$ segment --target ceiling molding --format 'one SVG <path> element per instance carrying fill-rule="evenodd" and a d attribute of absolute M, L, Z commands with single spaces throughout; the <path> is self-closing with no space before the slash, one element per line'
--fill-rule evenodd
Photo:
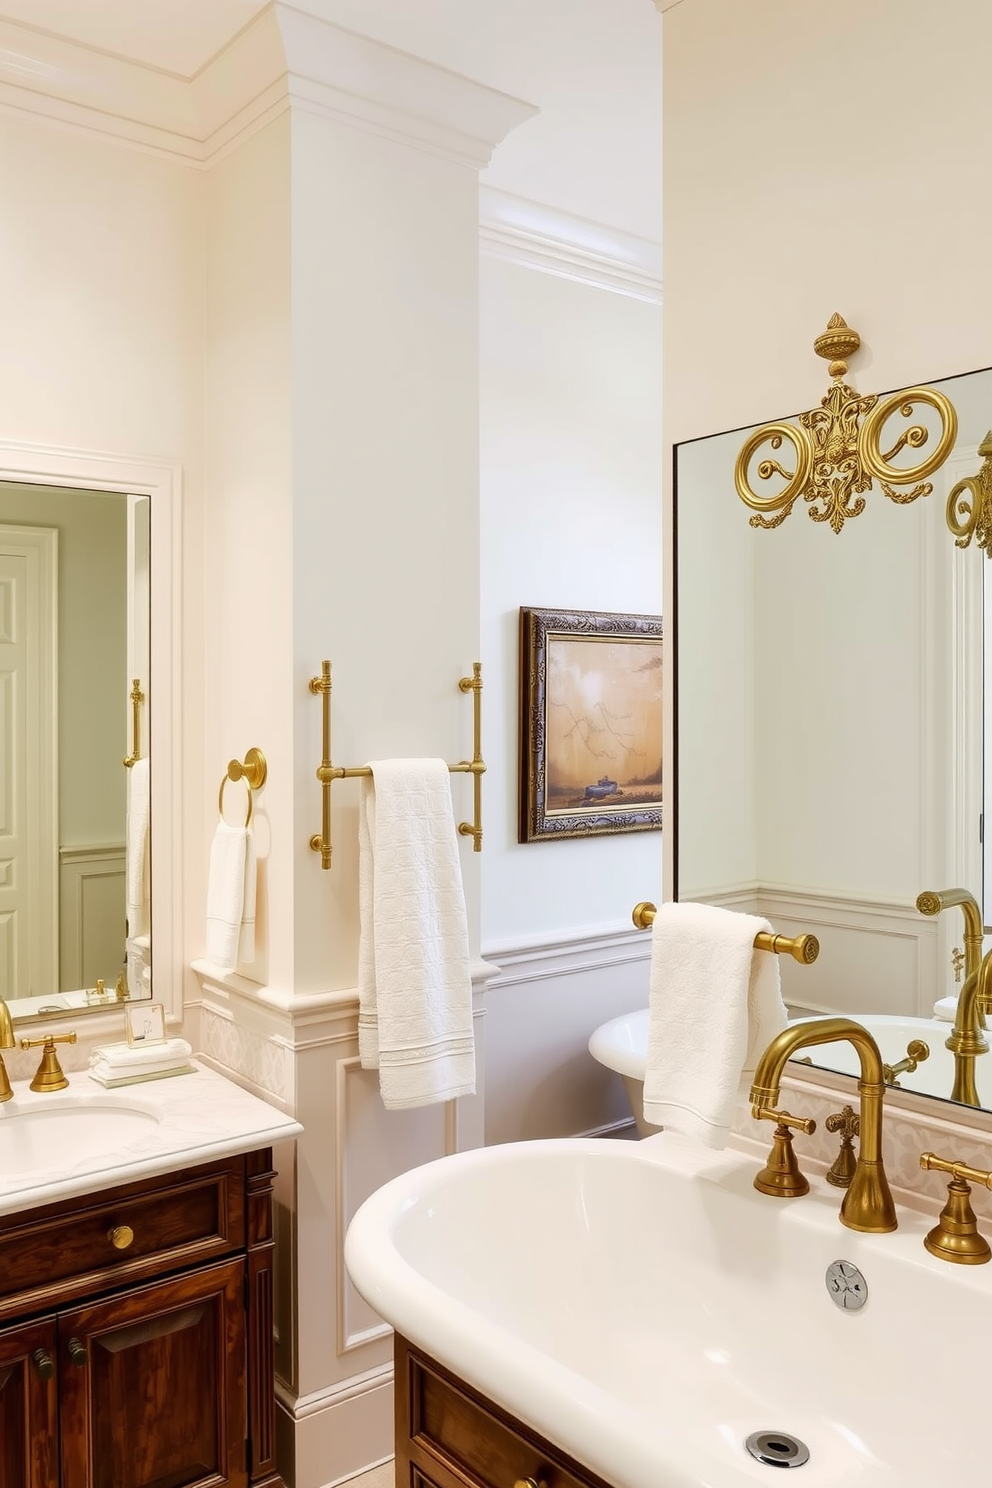
<path fill-rule="evenodd" d="M 537 114 L 536 107 L 366 37 L 342 29 L 275 0 L 193 77 L 185 79 L 143 64 L 9 22 L 0 21 L 0 108 L 102 135 L 204 169 L 285 108 L 297 106 L 476 169 L 486 166 L 496 145 L 517 125 Z"/>
<path fill-rule="evenodd" d="M 480 238 L 482 252 L 489 256 L 658 305 L 662 301 L 661 245 L 486 186 L 480 187 Z"/>

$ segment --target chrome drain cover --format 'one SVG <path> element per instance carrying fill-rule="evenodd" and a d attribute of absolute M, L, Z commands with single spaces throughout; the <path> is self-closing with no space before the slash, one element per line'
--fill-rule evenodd
<path fill-rule="evenodd" d="M 810 1454 L 805 1444 L 797 1438 L 788 1433 L 772 1431 L 760 1431 L 751 1434 L 746 1440 L 745 1445 L 750 1455 L 766 1465 L 782 1468 L 798 1468 L 808 1462 Z"/>
<path fill-rule="evenodd" d="M 837 1260 L 828 1267 L 824 1279 L 829 1294 L 837 1306 L 844 1310 L 860 1310 L 868 1301 L 868 1286 L 865 1277 L 853 1263 L 843 1260 Z"/>

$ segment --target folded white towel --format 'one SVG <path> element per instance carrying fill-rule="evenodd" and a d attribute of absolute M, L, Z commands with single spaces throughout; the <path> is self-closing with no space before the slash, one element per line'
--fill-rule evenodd
<path fill-rule="evenodd" d="M 126 908 L 128 933 L 131 937 L 147 934 L 149 929 L 148 850 L 150 807 L 150 784 L 148 757 L 136 760 L 128 772 L 126 835 Z"/>
<path fill-rule="evenodd" d="M 253 833 L 251 827 L 232 827 L 221 819 L 216 828 L 211 848 L 208 877 L 206 959 L 221 968 L 232 972 L 240 962 L 254 961 L 254 929 L 256 882 L 256 859 Z"/>
<path fill-rule="evenodd" d="M 182 1037 L 172 1037 L 163 1042 L 134 1046 L 119 1042 L 97 1047 L 93 1050 L 88 1061 L 90 1067 L 102 1066 L 122 1073 L 126 1070 L 137 1069 L 147 1069 L 152 1066 L 171 1067 L 187 1063 L 192 1053 L 191 1045 Z"/>
<path fill-rule="evenodd" d="M 363 779 L 359 818 L 359 1051 L 363 1067 L 379 1069 L 381 1097 L 387 1109 L 410 1108 L 475 1093 L 475 1059 L 467 921 L 448 769 L 443 760 L 384 760 L 372 764 L 373 778 Z"/>
<path fill-rule="evenodd" d="M 933 1015 L 936 1020 L 955 1023 L 959 996 L 955 995 L 938 999 L 935 1003 L 933 1009 Z"/>
<path fill-rule="evenodd" d="M 652 1124 L 692 1135 L 710 1147 L 721 1148 L 728 1138 L 738 1095 L 769 1041 L 786 1026 L 787 1014 L 781 995 L 778 956 L 752 948 L 757 931 L 772 929 L 765 919 L 701 904 L 676 902 L 661 906 L 654 921 L 650 979 L 648 1049 L 644 1086 L 644 1117 Z"/>

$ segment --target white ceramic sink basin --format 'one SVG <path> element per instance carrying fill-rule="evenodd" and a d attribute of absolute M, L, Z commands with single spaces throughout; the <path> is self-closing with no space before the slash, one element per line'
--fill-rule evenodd
<path fill-rule="evenodd" d="M 159 1119 L 154 1112 L 126 1102 L 65 1100 L 56 1094 L 38 1096 L 30 1105 L 15 1100 L 0 1106 L 0 1172 L 9 1177 L 72 1168 L 82 1161 L 127 1150 L 157 1127 Z"/>
<path fill-rule="evenodd" d="M 757 1461 L 744 1448 L 751 1433 L 797 1436 L 810 1451 L 794 1482 L 803 1488 L 931 1488 L 939 1482 L 980 1483 L 988 1476 L 988 1449 L 980 1430 L 955 1430 L 955 1422 L 984 1420 L 986 1340 L 992 1327 L 992 1267 L 958 1267 L 929 1256 L 921 1241 L 936 1217 L 900 1208 L 900 1230 L 885 1236 L 860 1235 L 839 1225 L 839 1192 L 817 1179 L 810 1195 L 790 1202 L 759 1195 L 751 1185 L 758 1162 L 741 1152 L 713 1153 L 673 1133 L 634 1143 L 585 1139 L 511 1144 L 445 1158 L 391 1182 L 365 1202 L 350 1226 L 344 1255 L 361 1295 L 400 1333 L 620 1488 L 738 1488 L 781 1483 L 784 1469 Z M 855 1264 L 867 1280 L 868 1304 L 859 1311 L 842 1310 L 831 1297 L 825 1273 L 836 1260 Z M 953 1413 L 945 1413 L 915 1340 L 954 1361 Z"/>

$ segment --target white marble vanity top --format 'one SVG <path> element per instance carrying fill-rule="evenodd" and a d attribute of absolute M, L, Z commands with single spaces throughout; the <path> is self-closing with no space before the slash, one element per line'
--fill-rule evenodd
<path fill-rule="evenodd" d="M 69 1074 L 69 1088 L 53 1093 L 32 1093 L 27 1081 L 14 1083 L 14 1097 L 0 1106 L 0 1216 L 31 1209 L 75 1195 L 134 1182 L 142 1178 L 265 1147 L 300 1134 L 301 1124 L 214 1071 L 196 1065 L 193 1073 L 106 1090 L 85 1072 Z"/>

